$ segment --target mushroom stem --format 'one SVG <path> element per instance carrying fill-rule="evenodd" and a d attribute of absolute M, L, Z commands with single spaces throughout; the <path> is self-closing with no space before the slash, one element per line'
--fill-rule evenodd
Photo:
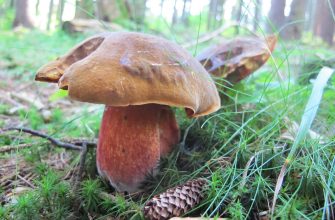
<path fill-rule="evenodd" d="M 148 104 L 146 105 L 119 107 L 106 106 L 101 125 L 97 150 L 97 166 L 100 174 L 109 180 L 112 185 L 119 191 L 123 191 L 132 192 L 136 191 L 147 175 L 154 174 L 157 168 L 160 157 L 165 156 L 172 151 L 174 145 L 178 143 L 179 139 L 179 129 L 173 112 L 170 107 L 156 104 Z"/>

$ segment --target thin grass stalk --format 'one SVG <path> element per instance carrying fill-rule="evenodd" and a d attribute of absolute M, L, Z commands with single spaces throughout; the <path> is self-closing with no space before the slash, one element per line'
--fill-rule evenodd
<path fill-rule="evenodd" d="M 313 122 L 320 104 L 325 86 L 326 86 L 328 81 L 332 74 L 333 74 L 334 70 L 328 67 L 323 67 L 320 71 L 314 83 L 312 91 L 304 111 L 298 131 L 295 140 L 289 153 L 282 167 L 279 175 L 277 181 L 275 189 L 271 212 L 273 216 L 274 211 L 279 192 L 283 184 L 283 182 L 287 169 L 290 165 L 294 158 L 299 148 L 301 143 L 305 138 Z"/>

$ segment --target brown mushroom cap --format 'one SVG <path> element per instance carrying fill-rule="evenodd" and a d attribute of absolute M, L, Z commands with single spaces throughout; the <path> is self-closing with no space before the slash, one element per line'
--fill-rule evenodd
<path fill-rule="evenodd" d="M 203 64 L 207 71 L 216 76 L 227 78 L 229 82 L 235 83 L 239 81 L 262 66 L 268 59 L 271 55 L 271 53 L 274 49 L 278 38 L 274 35 L 270 35 L 264 39 L 253 37 L 238 37 L 231 40 L 226 40 L 217 45 L 210 47 L 202 52 L 197 56 L 197 60 Z"/>
<path fill-rule="evenodd" d="M 116 33 L 106 33 L 92 37 L 76 47 L 68 54 L 60 58 L 61 62 L 56 65 L 63 66 L 64 72 L 58 73 L 62 76 L 58 82 L 60 88 L 69 89 L 69 96 L 75 100 L 117 106 L 139 105 L 153 103 L 181 107 L 185 107 L 189 116 L 194 117 L 209 114 L 216 111 L 220 106 L 220 99 L 214 83 L 210 76 L 201 64 L 185 50 L 176 44 L 162 38 L 150 35 L 130 32 L 120 32 Z M 38 81 L 44 75 L 44 82 L 46 78 L 45 74 L 39 74 L 35 77 Z M 77 48 L 91 48 L 87 53 L 84 49 Z M 41 73 L 49 66 L 47 65 L 42 68 Z M 80 50 L 84 55 L 76 55 Z M 71 61 L 67 61 L 68 57 L 72 57 Z M 93 42 L 91 46 L 89 42 Z M 80 57 L 75 59 L 73 57 Z"/>

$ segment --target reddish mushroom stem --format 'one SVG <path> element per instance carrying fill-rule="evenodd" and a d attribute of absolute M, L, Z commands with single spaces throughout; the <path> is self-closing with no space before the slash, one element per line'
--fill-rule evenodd
<path fill-rule="evenodd" d="M 116 107 L 106 106 L 103 117 L 99 135 L 99 139 L 97 151 L 97 164 L 100 174 L 108 179 L 113 186 L 119 191 L 126 191 L 131 192 L 136 191 L 147 175 L 154 172 L 157 167 L 160 157 L 168 154 L 179 141 L 179 129 L 173 111 L 167 106 L 152 104 L 123 107 Z"/>

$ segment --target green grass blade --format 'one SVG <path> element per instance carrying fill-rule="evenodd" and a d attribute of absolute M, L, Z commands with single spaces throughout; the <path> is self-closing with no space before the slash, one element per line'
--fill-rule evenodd
<path fill-rule="evenodd" d="M 315 117 L 321 101 L 324 89 L 329 79 L 335 70 L 327 67 L 323 67 L 320 71 L 314 83 L 312 91 L 304 111 L 299 128 L 298 132 L 289 154 L 285 161 L 284 165 L 282 167 L 279 175 L 277 181 L 275 189 L 272 207 L 272 215 L 274 212 L 277 198 L 280 190 L 282 186 L 284 177 L 287 169 L 294 157 L 299 147 L 302 140 L 304 140 L 310 128 Z"/>

